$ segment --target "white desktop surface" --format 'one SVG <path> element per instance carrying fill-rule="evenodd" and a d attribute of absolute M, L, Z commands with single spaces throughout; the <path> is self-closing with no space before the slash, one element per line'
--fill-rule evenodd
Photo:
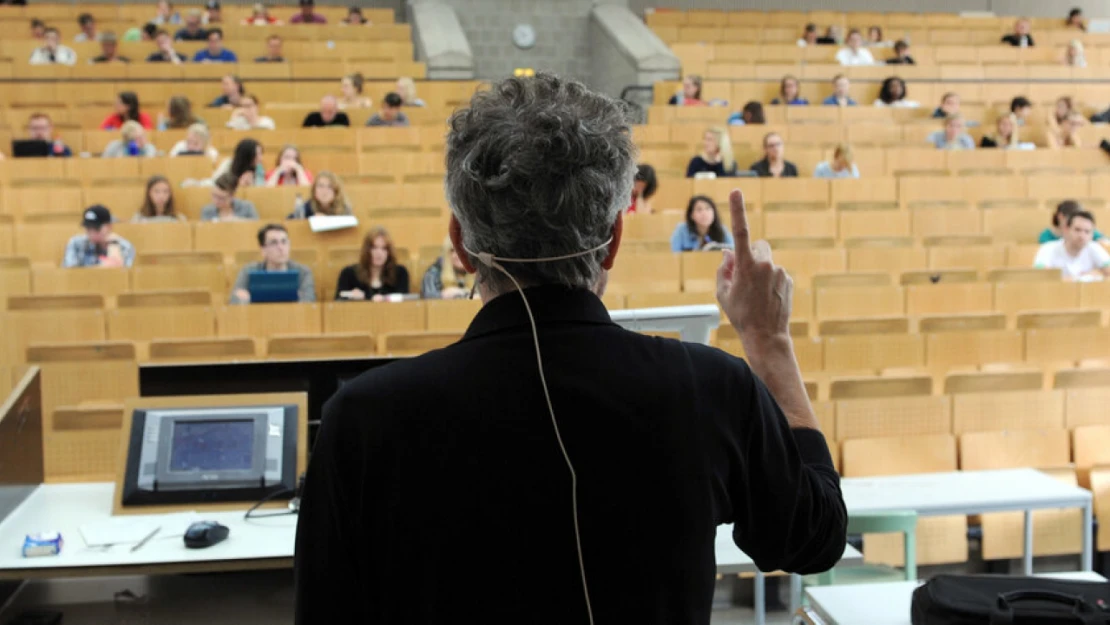
<path fill-rule="evenodd" d="M 906 581 L 869 584 L 812 587 L 806 588 L 805 592 L 811 607 L 826 625 L 856 625 L 866 623 L 889 625 L 911 625 L 911 612 L 912 594 L 923 581 Z M 1038 575 L 1042 577 L 1086 581 L 1107 581 L 1100 574 L 1087 571 Z"/>
<path fill-rule="evenodd" d="M 1080 507 L 1091 503 L 1091 493 L 1084 489 L 1064 483 L 1034 469 L 1007 469 L 1000 470 L 956 472 L 842 479 L 841 488 L 848 512 L 853 513 L 901 510 L 913 510 L 922 516 L 973 514 L 1001 511 Z"/>
<path fill-rule="evenodd" d="M 758 570 L 751 558 L 736 546 L 732 536 L 733 524 L 718 525 L 715 545 L 717 572 L 722 574 L 753 573 Z M 850 545 L 846 545 L 841 562 L 861 562 L 862 554 Z"/>
<path fill-rule="evenodd" d="M 101 521 L 112 516 L 113 483 L 43 484 L 7 518 L 0 525 L 0 577 L 13 577 L 14 570 L 24 572 L 25 576 L 63 576 L 61 569 L 67 574 L 96 575 L 98 567 L 133 568 L 176 566 L 182 571 L 229 570 L 235 561 L 252 561 L 250 568 L 271 568 L 261 561 L 273 560 L 272 566 L 289 566 L 288 560 L 293 556 L 297 517 L 293 515 L 247 520 L 242 517 L 248 506 L 236 511 L 198 513 L 198 519 L 217 521 L 230 528 L 229 538 L 204 550 L 185 548 L 180 525 L 177 534 L 160 531 L 134 553 L 131 544 L 121 544 L 104 549 L 86 547 L 79 528 L 86 523 Z M 64 542 L 60 555 L 22 558 L 21 549 L 27 533 L 60 531 Z"/>

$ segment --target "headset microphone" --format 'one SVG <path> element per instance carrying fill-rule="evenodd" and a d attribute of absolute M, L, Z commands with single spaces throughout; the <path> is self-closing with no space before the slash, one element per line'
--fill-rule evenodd
<path fill-rule="evenodd" d="M 545 377 L 536 323 L 528 301 L 520 284 L 500 263 L 536 263 L 562 261 L 589 255 L 604 249 L 613 241 L 612 236 L 603 243 L 591 249 L 567 255 L 554 257 L 526 259 L 497 257 L 488 252 L 473 252 L 464 246 L 464 250 L 483 264 L 504 274 L 512 283 L 521 296 L 530 324 L 534 342 L 539 376 L 556 438 L 563 457 L 570 474 L 572 487 L 572 506 L 577 552 L 589 625 L 595 625 L 586 575 L 579 523 L 577 489 L 577 475 L 562 438 L 557 421 Z"/>

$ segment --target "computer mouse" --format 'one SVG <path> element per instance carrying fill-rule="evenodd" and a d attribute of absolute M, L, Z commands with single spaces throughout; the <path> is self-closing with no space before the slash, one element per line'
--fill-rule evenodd
<path fill-rule="evenodd" d="M 228 527 L 214 521 L 202 521 L 193 523 L 189 526 L 184 535 L 184 543 L 187 548 L 206 548 L 216 544 L 224 540 L 228 537 L 230 531 Z"/>

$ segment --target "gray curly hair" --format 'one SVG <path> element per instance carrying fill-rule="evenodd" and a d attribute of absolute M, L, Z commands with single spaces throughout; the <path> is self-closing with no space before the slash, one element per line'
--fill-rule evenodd
<path fill-rule="evenodd" d="M 530 78 L 509 78 L 474 96 L 468 106 L 451 115 L 446 143 L 446 197 L 462 229 L 466 249 L 511 258 L 541 258 L 567 255 L 602 245 L 609 237 L 618 214 L 630 204 L 637 159 L 626 108 L 619 102 L 587 89 L 583 84 L 542 72 Z M 607 248 L 578 258 L 547 263 L 505 263 L 506 268 L 524 285 L 553 284 L 592 289 L 599 282 Z M 501 273 L 479 264 L 471 255 L 481 281 L 500 292 L 507 281 Z"/>

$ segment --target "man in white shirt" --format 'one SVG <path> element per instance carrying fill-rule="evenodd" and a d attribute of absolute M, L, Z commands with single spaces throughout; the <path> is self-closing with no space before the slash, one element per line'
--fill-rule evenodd
<path fill-rule="evenodd" d="M 874 65 L 875 61 L 870 51 L 862 45 L 863 43 L 862 35 L 858 29 L 852 29 L 849 33 L 846 42 L 846 47 L 841 49 L 836 56 L 836 60 L 843 66 L 853 66 Z"/>
<path fill-rule="evenodd" d="M 58 29 L 49 26 L 44 32 L 44 46 L 35 49 L 30 58 L 29 63 L 33 65 L 57 64 L 73 66 L 76 62 L 78 55 L 70 48 L 60 44 L 60 35 Z"/>
<path fill-rule="evenodd" d="M 1101 279 L 1110 277 L 1110 253 L 1099 244 L 1092 242 L 1095 225 L 1094 215 L 1086 211 L 1079 211 L 1069 217 L 1062 238 L 1042 245 L 1038 251 L 1034 261 L 1034 268 L 1044 268 L 1061 269 L 1065 281 Z"/>

